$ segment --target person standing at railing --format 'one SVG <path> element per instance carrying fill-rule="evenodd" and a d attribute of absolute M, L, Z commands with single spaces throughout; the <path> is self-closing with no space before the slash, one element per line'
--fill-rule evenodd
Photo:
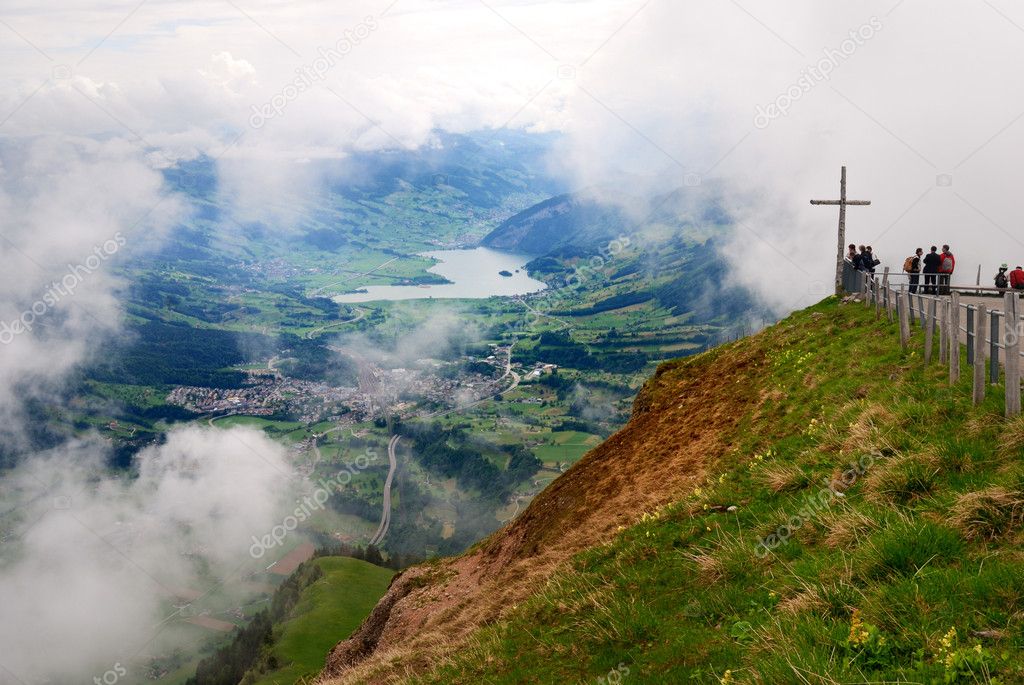
<path fill-rule="evenodd" d="M 865 246 L 860 244 L 859 251 L 851 260 L 855 269 L 859 271 L 865 270 L 864 269 Z"/>
<path fill-rule="evenodd" d="M 994 285 L 1001 290 L 1005 291 L 1010 283 L 1007 275 L 1008 265 L 1005 263 L 999 267 L 998 273 L 994 276 Z"/>
<path fill-rule="evenodd" d="M 936 281 L 941 259 L 937 252 L 937 247 L 932 245 L 929 253 L 923 257 L 924 288 L 924 293 L 929 294 L 936 294 Z"/>
<path fill-rule="evenodd" d="M 848 246 L 848 252 L 845 258 L 854 265 L 855 269 L 858 255 L 856 247 L 853 243 Z"/>
<path fill-rule="evenodd" d="M 943 245 L 939 270 L 939 274 L 940 294 L 947 296 L 950 292 L 951 277 L 955 268 L 955 256 L 951 253 L 949 245 Z"/>
<path fill-rule="evenodd" d="M 861 256 L 862 262 L 862 269 L 871 274 L 875 274 L 875 267 L 881 262 L 874 255 L 871 246 L 865 246 L 863 255 Z"/>
<path fill-rule="evenodd" d="M 916 248 L 915 254 L 907 258 L 904 263 L 904 271 L 908 273 L 909 281 L 909 291 L 912 295 L 917 292 L 919 283 L 922 260 L 923 248 Z"/>
<path fill-rule="evenodd" d="M 1024 290 L 1024 270 L 1021 266 L 1017 266 L 1015 270 L 1010 273 L 1010 286 L 1016 290 Z"/>

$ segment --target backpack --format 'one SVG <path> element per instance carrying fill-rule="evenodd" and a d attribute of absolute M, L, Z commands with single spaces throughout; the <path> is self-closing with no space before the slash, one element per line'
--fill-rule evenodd
<path fill-rule="evenodd" d="M 998 273 L 995 278 L 995 286 L 998 288 L 1006 288 L 1008 284 L 1008 280 L 1005 273 Z"/>
<path fill-rule="evenodd" d="M 902 269 L 906 272 L 913 272 L 913 263 L 915 258 L 914 256 L 910 256 L 905 259 L 905 261 Z"/>
<path fill-rule="evenodd" d="M 952 257 L 947 256 L 943 258 L 941 270 L 945 273 L 952 273 L 954 267 L 954 263 Z"/>

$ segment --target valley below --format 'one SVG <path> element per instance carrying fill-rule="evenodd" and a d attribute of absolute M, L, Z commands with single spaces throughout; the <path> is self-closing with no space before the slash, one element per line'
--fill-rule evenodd
<path fill-rule="evenodd" d="M 279 488 L 300 507 L 280 525 L 231 542 L 253 547 L 233 573 L 216 570 L 205 561 L 211 550 L 181 547 L 196 571 L 164 593 L 154 635 L 137 650 L 124 682 L 214 683 L 201 674 L 230 663 L 251 682 L 273 682 L 278 669 L 292 679 L 316 674 L 324 660 L 286 650 L 278 625 L 300 617 L 294 608 L 302 586 L 320 587 L 323 575 L 363 572 L 331 565 L 344 554 L 385 573 L 428 559 L 461 553 L 522 514 L 534 498 L 628 420 L 634 396 L 660 361 L 695 353 L 764 322 L 742 294 L 717 292 L 724 268 L 713 241 L 729 230 L 721 215 L 689 209 L 714 199 L 670 198 L 641 226 L 628 221 L 618 210 L 582 196 L 557 195 L 562 189 L 540 173 L 529 135 L 509 133 L 501 145 L 465 136 L 447 140 L 448 161 L 410 159 L 397 178 L 389 161 L 356 186 L 334 189 L 284 234 L 263 223 L 233 223 L 201 160 L 167 177 L 187 188 L 198 211 L 161 249 L 124 263 L 121 274 L 127 286 L 126 335 L 107 342 L 103 354 L 75 373 L 70 402 L 35 413 L 37 449 L 68 439 L 97 437 L 104 442 L 109 473 L 128 480 L 137 476 L 140 455 L 185 426 L 225 432 L 263 461 L 250 442 L 256 434 L 286 455 Z M 16 542 L 28 522 L 20 511 L 26 492 L 0 486 L 0 536 Z M 118 532 L 99 531 L 99 537 L 130 559 L 145 532 L 135 522 L 122 517 Z M 275 647 L 241 660 L 238 644 L 268 629 Z M 370 609 L 364 605 L 345 605 L 349 632 Z M 17 451 L 0 453 L 7 466 L 17 465 Z"/>

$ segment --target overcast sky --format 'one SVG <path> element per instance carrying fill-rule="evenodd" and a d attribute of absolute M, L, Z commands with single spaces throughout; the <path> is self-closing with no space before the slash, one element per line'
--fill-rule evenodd
<path fill-rule="evenodd" d="M 734 0 L 388 0 L 338 3 L 235 0 L 204 2 L 129 1 L 44 3 L 10 0 L 0 7 L 0 134 L 7 136 L 92 136 L 125 141 L 125 155 L 142 154 L 151 168 L 202 152 L 221 160 L 224 179 L 244 206 L 287 191 L 295 164 L 316 156 L 342 157 L 352 150 L 428 145 L 435 127 L 456 131 L 505 126 L 566 133 L 557 166 L 579 187 L 641 173 L 638 192 L 682 185 L 685 179 L 727 185 L 732 209 L 743 221 L 729 250 L 739 278 L 750 280 L 768 268 L 786 284 L 764 292 L 781 309 L 804 303 L 826 289 L 834 243 L 834 209 L 809 207 L 809 198 L 836 196 L 840 164 L 850 165 L 850 195 L 875 201 L 871 208 L 850 210 L 850 240 L 870 243 L 894 267 L 916 246 L 949 241 L 960 258 L 962 281 L 982 263 L 986 280 L 998 262 L 1024 260 L 1015 200 L 1019 178 L 1016 152 L 1023 141 L 1024 85 L 1012 68 L 1024 58 L 1024 11 L 1005 0 L 971 2 L 900 0 L 837 3 Z"/>

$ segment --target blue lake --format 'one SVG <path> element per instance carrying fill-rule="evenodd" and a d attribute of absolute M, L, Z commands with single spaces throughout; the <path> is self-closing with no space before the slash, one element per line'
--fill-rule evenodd
<path fill-rule="evenodd" d="M 515 296 L 537 292 L 547 288 L 543 282 L 530 278 L 522 267 L 533 258 L 525 255 L 499 251 L 484 247 L 456 250 L 442 250 L 420 253 L 424 256 L 439 260 L 438 264 L 428 268 L 429 272 L 438 274 L 448 279 L 450 284 L 424 286 L 414 285 L 371 285 L 364 288 L 367 292 L 345 294 L 333 297 L 334 301 L 341 303 L 355 303 L 385 300 L 403 300 L 437 298 L 451 299 L 456 298 L 479 299 L 495 296 Z M 512 272 L 512 276 L 501 276 L 499 271 Z"/>

